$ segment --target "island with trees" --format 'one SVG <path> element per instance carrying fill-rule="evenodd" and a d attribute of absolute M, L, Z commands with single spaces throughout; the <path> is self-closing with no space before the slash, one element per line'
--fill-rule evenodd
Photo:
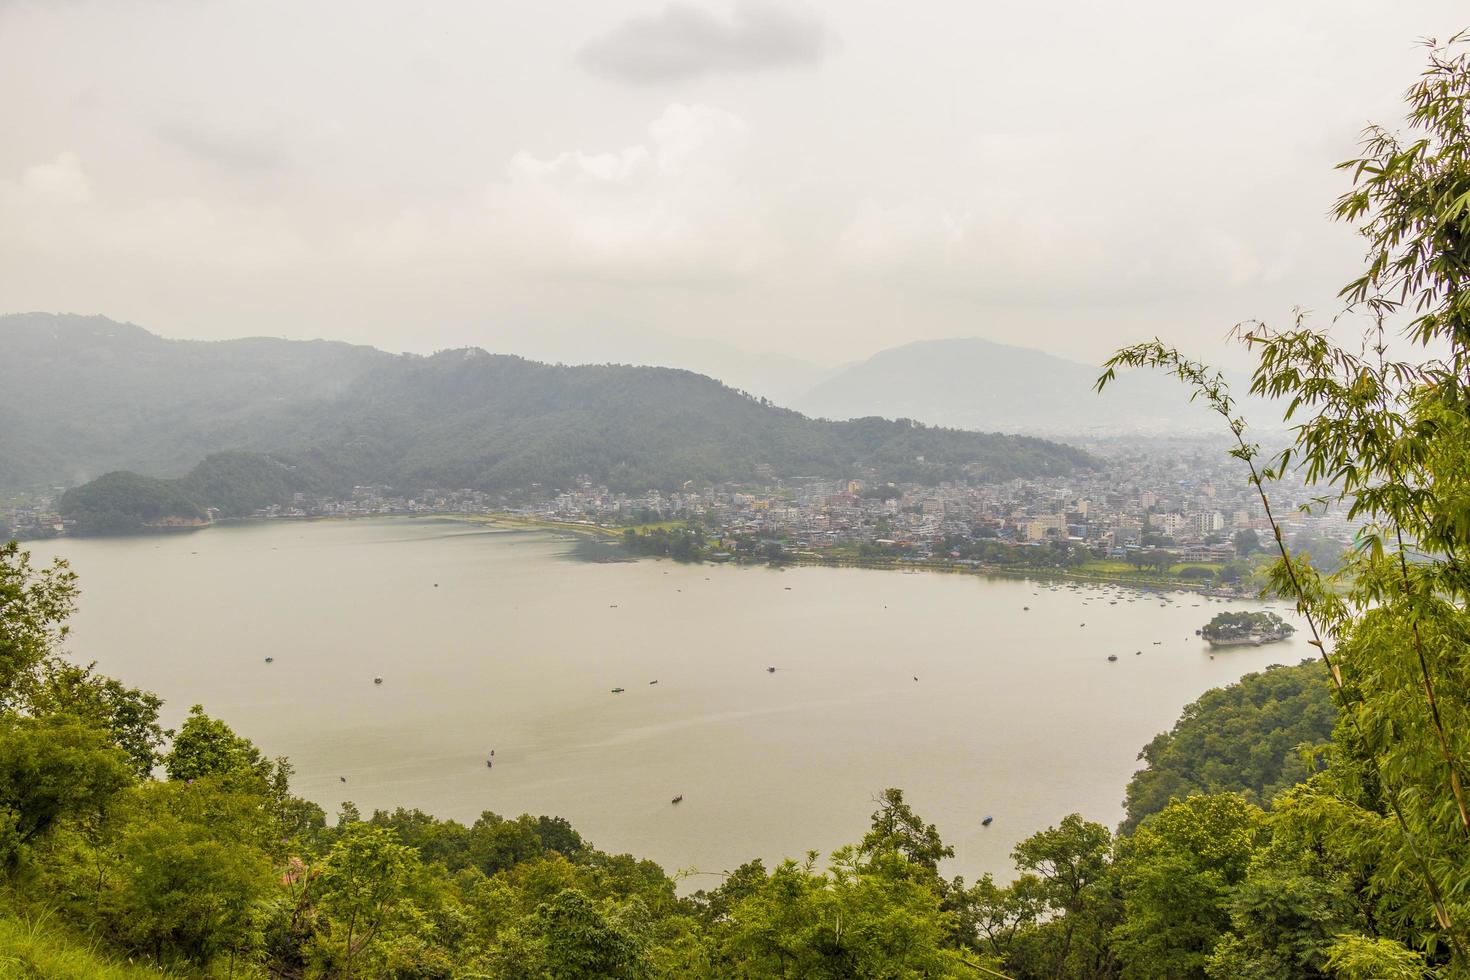
<path fill-rule="evenodd" d="M 1248 612 L 1220 612 L 1197 632 L 1214 647 L 1257 645 L 1283 640 L 1295 633 L 1295 628 L 1273 612 L 1267 611 Z"/>

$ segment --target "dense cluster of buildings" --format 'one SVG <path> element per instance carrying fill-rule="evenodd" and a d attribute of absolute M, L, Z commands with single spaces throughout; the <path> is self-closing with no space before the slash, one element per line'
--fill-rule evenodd
<path fill-rule="evenodd" d="M 820 552 L 863 545 L 886 547 L 924 558 L 968 539 L 1025 548 L 1066 540 L 1099 556 L 1126 557 L 1143 549 L 1168 550 L 1186 561 L 1225 560 L 1235 555 L 1238 532 L 1253 531 L 1267 542 L 1271 525 L 1238 463 L 1210 445 L 1160 452 L 1158 448 L 1105 447 L 1106 469 L 1061 477 L 976 485 L 898 486 L 861 480 L 811 481 L 761 488 L 708 488 L 674 492 L 618 493 L 587 481 L 509 506 L 503 498 L 476 490 L 431 490 L 405 496 L 384 487 L 358 487 L 344 499 L 296 496 L 292 503 L 265 508 L 251 515 L 258 518 L 354 517 L 441 514 L 485 514 L 509 510 L 536 519 L 618 525 L 695 520 L 714 536 L 781 543 L 786 548 Z M 1301 486 L 1273 485 L 1275 513 L 1286 516 L 1286 533 L 1293 538 L 1303 532 L 1343 544 L 1350 543 L 1357 529 L 1333 513 L 1302 515 L 1296 508 L 1310 496 Z M 65 525 L 45 499 L 0 512 L 9 533 L 62 533 Z"/>
<path fill-rule="evenodd" d="M 1203 455 L 1197 458 L 1115 459 L 1104 473 L 979 485 L 945 484 L 935 487 L 875 485 L 858 481 L 812 482 L 760 491 L 710 489 L 680 493 L 617 494 L 589 483 L 522 510 L 532 517 L 611 524 L 694 519 L 721 536 L 753 536 L 815 551 L 868 544 L 889 545 L 923 557 L 958 539 L 987 540 L 1024 548 L 1067 540 L 1103 556 L 1124 557 L 1142 548 L 1173 551 L 1186 561 L 1224 560 L 1236 556 L 1236 533 L 1250 530 L 1267 542 L 1271 524 L 1256 493 L 1233 468 Z M 1347 544 L 1357 530 L 1338 517 L 1295 513 L 1307 495 L 1301 488 L 1276 487 L 1276 512 L 1288 515 L 1284 529 L 1290 537 L 1302 532 Z"/>

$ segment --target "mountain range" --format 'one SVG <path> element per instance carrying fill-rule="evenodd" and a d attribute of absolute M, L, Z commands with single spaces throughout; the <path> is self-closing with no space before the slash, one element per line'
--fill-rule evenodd
<path fill-rule="evenodd" d="M 794 400 L 793 407 L 813 417 L 841 419 L 864 415 L 914 419 L 928 424 L 960 428 L 1067 436 L 1174 433 L 1218 430 L 1214 417 L 1188 403 L 1188 393 L 1174 378 L 1147 371 L 1119 372 L 1118 380 L 1101 395 L 1091 390 L 1101 368 L 1032 350 L 973 338 L 923 341 L 885 350 L 832 376 Z M 1261 420 L 1272 416 L 1260 400 L 1247 398 L 1242 403 L 1249 415 Z M 1243 378 L 1234 378 L 1232 387 L 1242 393 L 1248 386 Z"/>
<path fill-rule="evenodd" d="M 892 481 L 991 480 L 1064 473 L 1095 462 L 1081 450 L 1040 439 L 954 430 L 870 417 L 840 423 L 811 419 L 685 370 L 614 365 L 549 365 L 470 348 L 424 356 L 398 355 L 338 342 L 253 339 L 213 342 L 170 340 L 107 318 L 54 314 L 0 316 L 0 488 L 81 483 L 113 470 L 129 470 L 150 478 L 180 478 L 212 454 L 246 452 L 294 475 L 289 480 L 267 475 L 258 482 L 275 494 L 304 484 L 321 490 L 374 482 L 410 489 L 428 486 L 510 492 L 568 486 L 581 475 L 626 492 L 777 478 L 862 476 Z M 195 503 L 218 506 L 194 493 Z"/>

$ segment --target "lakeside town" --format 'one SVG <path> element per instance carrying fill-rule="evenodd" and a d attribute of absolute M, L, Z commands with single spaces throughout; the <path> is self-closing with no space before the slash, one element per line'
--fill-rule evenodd
<path fill-rule="evenodd" d="M 467 489 L 397 493 L 389 487 L 361 486 L 342 498 L 297 495 L 290 503 L 257 510 L 254 519 L 356 518 L 390 516 L 458 516 L 495 517 L 617 535 L 637 551 L 690 559 L 816 560 L 859 564 L 935 564 L 958 567 L 1048 569 L 1103 576 L 1150 575 L 1230 588 L 1243 588 L 1270 541 L 1270 522 L 1235 460 L 1223 456 L 1216 444 L 1195 440 L 1131 442 L 1119 440 L 1086 447 L 1106 463 L 1100 470 L 1044 479 L 1022 479 L 990 484 L 895 485 L 862 479 L 797 481 L 766 487 L 689 488 L 678 492 L 621 493 L 585 480 L 567 488 L 533 489 L 514 498 Z M 1301 486 L 1282 482 L 1272 486 L 1273 506 L 1289 544 L 1308 548 L 1319 562 L 1332 559 L 1353 542 L 1358 528 L 1333 512 L 1301 511 L 1310 496 Z M 9 502 L 0 510 L 0 525 L 10 537 L 55 536 L 72 530 L 55 509 L 58 493 Z"/>

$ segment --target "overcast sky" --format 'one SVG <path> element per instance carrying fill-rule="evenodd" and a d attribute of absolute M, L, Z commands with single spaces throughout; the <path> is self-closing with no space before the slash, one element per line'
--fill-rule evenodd
<path fill-rule="evenodd" d="M 723 346 L 837 365 L 910 340 L 975 335 L 1095 362 L 1115 346 L 1156 333 L 1217 358 L 1230 323 L 1252 316 L 1280 319 L 1297 303 L 1325 312 L 1358 263 L 1358 241 L 1325 217 L 1343 179 L 1332 171 L 1368 120 L 1397 122 L 1400 96 L 1424 62 L 1417 39 L 1470 25 L 1464 3 L 1327 0 L 995 3 L 852 0 L 804 4 L 744 0 L 420 3 L 0 0 L 0 311 L 50 310 L 108 314 L 174 337 L 322 336 L 417 352 L 471 344 L 561 360 L 663 358 Z"/>

